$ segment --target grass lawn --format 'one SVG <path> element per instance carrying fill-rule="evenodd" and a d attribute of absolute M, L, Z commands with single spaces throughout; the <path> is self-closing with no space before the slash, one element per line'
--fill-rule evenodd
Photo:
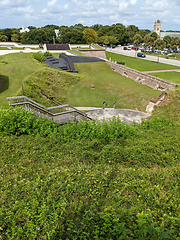
<path fill-rule="evenodd" d="M 180 60 L 180 53 L 168 53 L 169 59 L 178 60 Z M 154 56 L 157 57 L 158 55 L 154 53 L 145 52 L 146 55 Z M 159 56 L 160 57 L 167 58 L 167 55 L 165 54 L 161 55 L 160 53 Z M 176 54 L 176 59 L 175 57 Z"/>
<path fill-rule="evenodd" d="M 88 56 L 78 51 L 75 50 L 69 50 L 68 52 L 74 53 L 73 54 L 79 55 L 79 56 Z M 89 56 L 88 57 L 89 57 Z"/>
<path fill-rule="evenodd" d="M 118 62 L 125 62 L 125 66 L 139 71 L 145 71 L 162 70 L 175 69 L 179 69 L 179 67 L 174 66 L 166 64 L 154 62 L 152 61 L 147 61 L 142 59 L 126 56 L 114 53 L 108 52 L 106 50 L 106 56 L 108 60 L 111 56 L 111 61 L 115 61 L 116 60 Z"/>
<path fill-rule="evenodd" d="M 103 49 L 103 48 L 95 44 L 96 45 L 93 45 L 94 48 L 99 49 Z"/>
<path fill-rule="evenodd" d="M 0 47 L 0 50 L 11 50 L 9 48 L 5 47 Z"/>
<path fill-rule="evenodd" d="M 43 63 L 39 63 L 32 58 L 32 54 L 30 53 L 24 53 L 26 54 L 18 53 L 12 53 L 14 54 L 9 54 L 1 56 L 0 57 L 0 77 L 1 81 L 0 96 L 0 105 L 7 105 L 8 103 L 5 97 L 9 97 L 14 96 L 21 90 L 22 84 L 22 83 L 26 77 L 34 72 L 40 68 L 44 67 Z"/>
<path fill-rule="evenodd" d="M 177 84 L 180 84 L 180 72 L 159 72 L 155 73 L 151 73 L 149 74 L 163 79 Z"/>
<path fill-rule="evenodd" d="M 68 103 L 74 106 L 87 106 L 102 107 L 103 101 L 106 101 L 108 105 L 107 107 L 112 107 L 115 100 L 116 102 L 116 108 L 122 108 L 133 109 L 144 110 L 150 99 L 154 98 L 161 93 L 145 85 L 141 85 L 137 83 L 131 79 L 123 76 L 115 72 L 105 63 L 98 62 L 100 63 L 76 63 L 75 66 L 79 73 L 79 75 L 83 77 L 83 80 L 79 81 L 69 88 L 68 95 Z M 91 85 L 94 85 L 94 89 L 91 89 Z"/>
<path fill-rule="evenodd" d="M 9 55 L 1 56 L 0 60 L 1 80 L 1 87 L 0 99 L 1 105 L 8 105 L 6 97 L 25 94 L 28 97 L 32 98 L 42 104 L 50 106 L 58 103 L 54 102 L 54 103 L 42 96 L 41 91 L 42 91 L 49 95 L 54 97 L 59 103 L 68 103 L 73 106 L 87 106 L 102 107 L 103 100 L 107 102 L 107 107 L 112 107 L 115 100 L 117 108 L 136 109 L 143 111 L 145 111 L 146 106 L 150 100 L 155 98 L 161 93 L 145 85 L 141 85 L 132 80 L 121 75 L 115 72 L 104 62 L 92 63 L 76 63 L 74 67 L 78 70 L 78 74 L 64 72 L 58 69 L 51 69 L 43 64 L 34 60 L 31 53 L 27 54 L 22 54 L 18 53 Z M 22 81 L 23 83 L 24 91 L 22 93 Z M 94 85 L 94 89 L 90 89 L 92 84 Z"/>

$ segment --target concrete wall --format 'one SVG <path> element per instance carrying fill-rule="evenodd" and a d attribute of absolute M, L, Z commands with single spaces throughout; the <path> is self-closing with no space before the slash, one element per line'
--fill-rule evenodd
<path fill-rule="evenodd" d="M 113 63 L 107 60 L 106 60 L 106 56 L 105 51 L 104 49 L 101 50 L 97 49 L 95 50 L 79 50 L 80 52 L 93 57 L 97 57 L 105 59 L 107 62 L 108 65 L 114 70 L 122 75 L 130 78 L 134 80 L 138 83 L 140 84 L 144 84 L 154 89 L 163 91 L 167 89 L 172 89 L 176 87 L 177 86 L 176 84 L 162 79 L 157 77 L 146 74 L 130 68 L 124 66 L 120 64 Z"/>
<path fill-rule="evenodd" d="M 177 85 L 174 83 L 161 79 L 157 77 L 146 74 L 133 69 L 131 69 L 119 64 L 109 62 L 108 60 L 107 63 L 113 70 L 114 70 L 122 75 L 130 78 L 134 80 L 138 83 L 147 85 L 148 86 L 157 90 L 159 90 L 163 91 L 167 89 L 172 89 L 176 87 Z"/>

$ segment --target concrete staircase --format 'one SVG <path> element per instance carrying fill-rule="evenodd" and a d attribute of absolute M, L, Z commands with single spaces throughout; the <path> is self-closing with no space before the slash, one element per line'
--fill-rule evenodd
<path fill-rule="evenodd" d="M 151 100 L 149 104 L 150 105 L 147 105 L 146 109 L 147 113 L 150 113 L 148 114 L 152 113 L 153 109 L 157 107 L 158 106 L 162 105 L 164 103 L 168 100 L 168 93 L 166 92 L 162 92 L 155 100 Z"/>
<path fill-rule="evenodd" d="M 87 116 L 87 114 L 67 104 L 68 105 L 62 105 L 51 107 L 48 108 L 30 99 L 25 96 L 19 96 L 17 97 L 7 97 L 8 103 L 9 101 L 9 106 L 17 106 L 21 107 L 22 106 L 27 110 L 30 112 L 33 112 L 36 116 L 41 117 L 46 117 L 57 123 L 61 124 L 65 124 L 70 121 L 73 121 L 77 123 L 80 120 L 85 120 L 83 119 L 92 120 L 91 118 Z"/>

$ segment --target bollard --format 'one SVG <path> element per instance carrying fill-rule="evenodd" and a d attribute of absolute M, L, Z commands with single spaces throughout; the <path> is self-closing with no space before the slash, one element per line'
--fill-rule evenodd
<path fill-rule="evenodd" d="M 113 108 L 115 109 L 116 100 L 113 104 Z"/>

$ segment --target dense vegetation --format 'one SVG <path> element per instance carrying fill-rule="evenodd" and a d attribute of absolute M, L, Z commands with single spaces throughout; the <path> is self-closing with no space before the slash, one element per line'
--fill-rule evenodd
<path fill-rule="evenodd" d="M 47 25 L 43 27 L 39 28 L 33 27 L 29 27 L 30 31 L 25 33 L 20 34 L 19 29 L 8 29 L 10 28 L 0 30 L 0 41 L 13 41 L 20 42 L 26 44 L 53 43 L 53 36 L 55 37 L 54 29 L 59 29 L 60 37 L 56 38 L 56 43 L 83 44 L 87 42 L 83 36 L 84 29 L 88 27 L 81 24 L 76 24 L 73 26 L 65 26 Z M 110 43 L 125 44 L 123 43 L 133 42 L 133 38 L 135 34 L 140 33 L 143 37 L 151 31 L 149 30 L 141 30 L 137 27 L 133 25 L 126 27 L 122 24 L 118 23 L 111 26 L 105 25 L 107 26 L 96 24 L 90 27 L 98 34 L 99 38 L 98 42 L 101 42 L 109 38 Z"/>
<path fill-rule="evenodd" d="M 70 239 L 108 239 L 129 239 L 150 240 L 173 239 L 180 240 L 180 160 L 179 156 L 180 134 L 180 86 L 169 92 L 170 101 L 164 105 L 155 109 L 151 120 L 143 121 L 141 125 L 136 124 L 128 125 L 122 124 L 119 119 L 101 123 L 89 122 L 70 123 L 66 125 L 60 126 L 45 118 L 37 118 L 32 114 L 20 108 L 8 108 L 0 111 L 0 239 L 55 239 Z M 34 59 L 32 54 L 13 54 L 13 58 L 7 55 L 0 58 L 0 79 L 3 79 L 3 90 L 0 94 L 4 100 L 7 93 L 21 92 L 23 81 L 23 92 L 28 96 L 47 106 L 58 102 L 53 102 L 43 96 L 42 91 L 55 98 L 59 102 L 65 102 L 82 105 L 94 102 L 99 105 L 104 97 L 113 102 L 112 96 L 120 95 L 120 102 L 131 108 L 136 106 L 140 107 L 142 102 L 159 94 L 159 92 L 137 83 L 114 72 L 104 63 L 76 64 L 79 75 L 63 72 L 57 69 L 51 69 Z M 95 89 L 90 89 L 93 82 Z M 127 58 L 126 62 L 131 62 Z M 0 105 L 4 105 L 3 100 Z"/>
<path fill-rule="evenodd" d="M 156 109 L 151 120 L 145 121 L 140 125 L 135 124 L 131 125 L 121 124 L 119 120 L 115 120 L 101 124 L 97 123 L 81 122 L 77 124 L 69 124 L 62 126 L 56 125 L 46 119 L 38 119 L 30 113 L 18 108 L 0 111 L 0 133 L 1 189 L 0 230 L 2 239 L 180 239 L 180 200 L 179 196 L 180 172 L 179 150 L 180 140 L 179 126 L 180 122 L 180 112 L 179 105 L 180 89 L 176 88 L 170 95 L 171 101 L 162 107 Z"/>

